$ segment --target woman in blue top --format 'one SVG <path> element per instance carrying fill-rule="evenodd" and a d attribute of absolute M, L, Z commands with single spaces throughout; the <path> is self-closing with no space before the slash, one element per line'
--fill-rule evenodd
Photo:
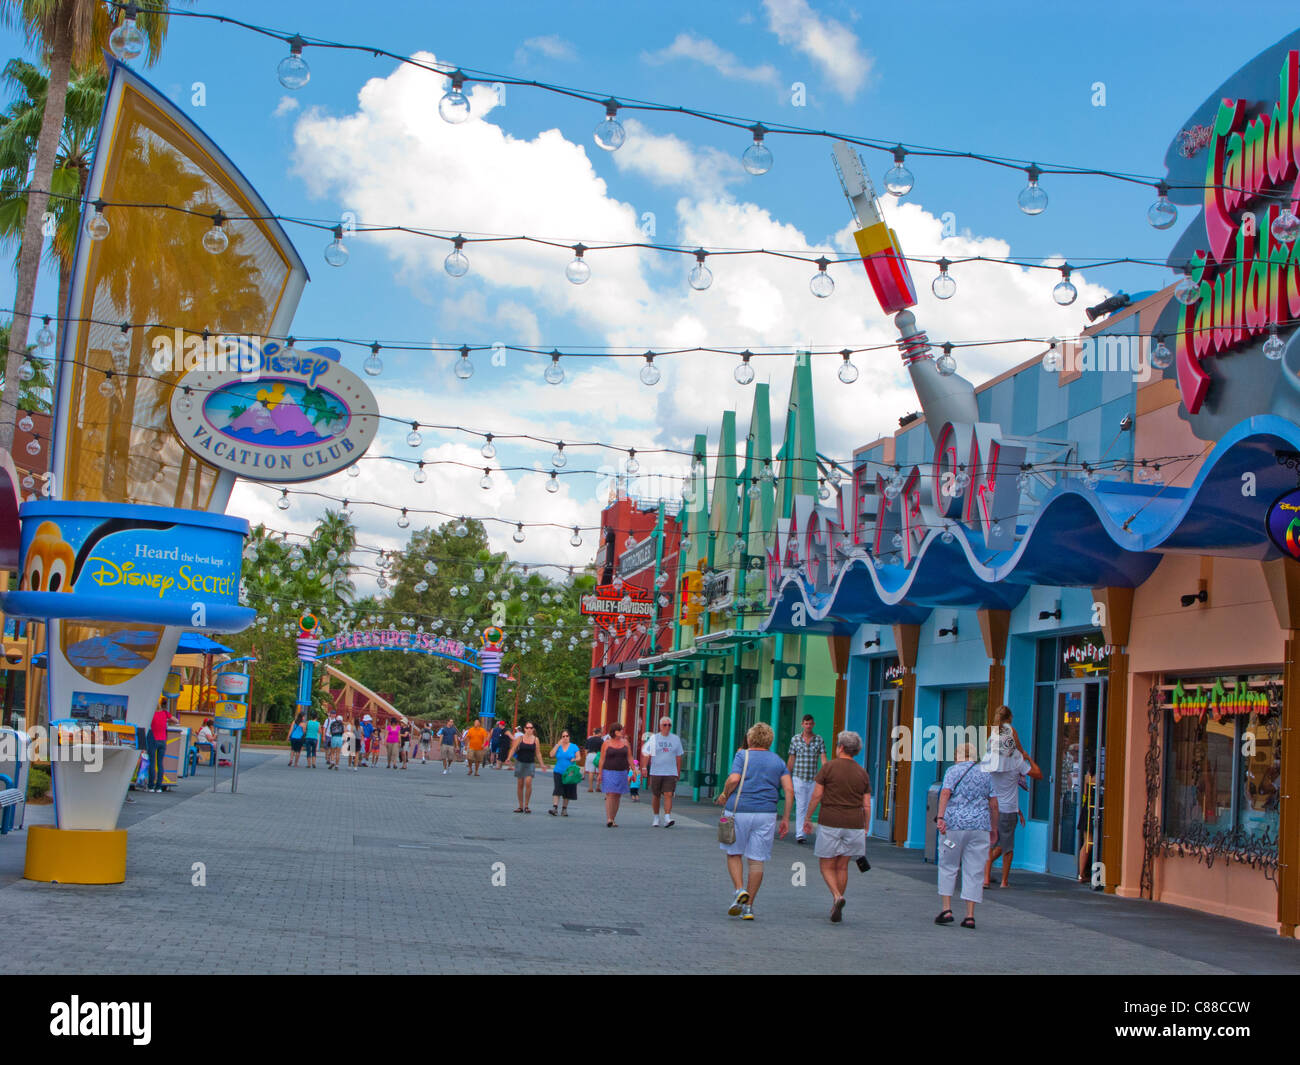
<path fill-rule="evenodd" d="M 296 717 L 289 733 L 289 741 L 291 748 L 291 755 L 289 761 L 289 766 L 298 766 L 305 738 L 304 714 L 300 712 Z"/>
<path fill-rule="evenodd" d="M 728 914 L 747 920 L 754 920 L 752 905 L 763 879 L 763 864 L 770 858 L 774 835 L 784 838 L 788 831 L 794 787 L 785 762 L 770 750 L 775 735 L 770 725 L 760 722 L 749 729 L 746 737 L 747 749 L 738 750 L 722 792 L 714 800 L 733 815 L 735 823 L 735 842 L 721 845 L 735 892 Z M 784 808 L 778 827 L 776 811 L 779 791 L 784 794 Z M 749 861 L 747 882 L 742 879 L 743 870 L 742 859 Z"/>
<path fill-rule="evenodd" d="M 551 816 L 557 816 L 557 805 L 563 796 L 563 806 L 558 815 L 567 817 L 567 806 L 571 800 L 576 800 L 577 782 L 565 783 L 563 779 L 564 773 L 579 755 L 581 749 L 570 741 L 570 734 L 567 730 L 561 733 L 560 741 L 552 748 L 551 756 L 554 760 L 553 785 L 553 802 L 549 812 Z"/>
<path fill-rule="evenodd" d="M 321 726 L 320 721 L 311 715 L 305 726 L 305 744 L 308 768 L 316 768 L 316 755 Z"/>
<path fill-rule="evenodd" d="M 974 910 L 976 902 L 982 901 L 985 863 L 991 846 L 997 841 L 998 804 L 992 778 L 976 761 L 976 749 L 967 743 L 955 751 L 955 763 L 943 775 L 936 824 L 941 835 L 938 862 L 938 890 L 944 907 L 935 920 L 936 924 L 950 924 L 954 920 L 951 901 L 959 869 L 961 874 L 961 897 L 966 903 L 966 917 L 961 923 L 963 928 L 975 929 Z"/>

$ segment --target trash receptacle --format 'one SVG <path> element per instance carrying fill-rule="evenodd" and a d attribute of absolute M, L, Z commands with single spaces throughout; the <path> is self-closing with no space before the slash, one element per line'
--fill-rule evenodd
<path fill-rule="evenodd" d="M 924 861 L 937 863 L 938 833 L 936 822 L 938 812 L 941 783 L 937 782 L 930 786 L 927 792 Z"/>

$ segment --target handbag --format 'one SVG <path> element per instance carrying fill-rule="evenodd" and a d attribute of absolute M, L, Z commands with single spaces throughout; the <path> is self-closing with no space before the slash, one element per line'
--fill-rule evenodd
<path fill-rule="evenodd" d="M 736 839 L 736 832 L 734 814 L 730 817 L 726 814 L 724 805 L 724 811 L 719 819 L 717 837 L 720 843 L 729 845 L 734 843 Z M 746 749 L 741 777 L 736 794 L 736 808 L 738 808 L 749 761 L 749 749 Z"/>
<path fill-rule="evenodd" d="M 563 784 L 568 785 L 575 785 L 581 781 L 583 776 L 583 769 L 575 762 L 571 762 L 564 771 L 561 779 Z"/>

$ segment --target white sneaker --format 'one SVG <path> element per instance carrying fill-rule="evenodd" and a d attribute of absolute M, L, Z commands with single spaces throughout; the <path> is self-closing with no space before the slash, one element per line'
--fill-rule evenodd
<path fill-rule="evenodd" d="M 653 820 L 652 827 L 660 827 L 660 819 L 658 815 L 656 815 Z"/>
<path fill-rule="evenodd" d="M 665 819 L 664 828 L 671 827 L 675 824 L 675 819 L 670 816 Z"/>

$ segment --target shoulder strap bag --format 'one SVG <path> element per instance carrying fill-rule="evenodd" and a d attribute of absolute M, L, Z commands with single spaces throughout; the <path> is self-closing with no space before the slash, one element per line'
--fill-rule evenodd
<path fill-rule="evenodd" d="M 735 842 L 736 832 L 734 814 L 729 817 L 725 809 L 719 819 L 717 835 L 720 843 L 729 845 Z M 746 748 L 742 771 L 735 797 L 735 809 L 738 810 L 741 794 L 747 773 L 750 751 Z"/>

